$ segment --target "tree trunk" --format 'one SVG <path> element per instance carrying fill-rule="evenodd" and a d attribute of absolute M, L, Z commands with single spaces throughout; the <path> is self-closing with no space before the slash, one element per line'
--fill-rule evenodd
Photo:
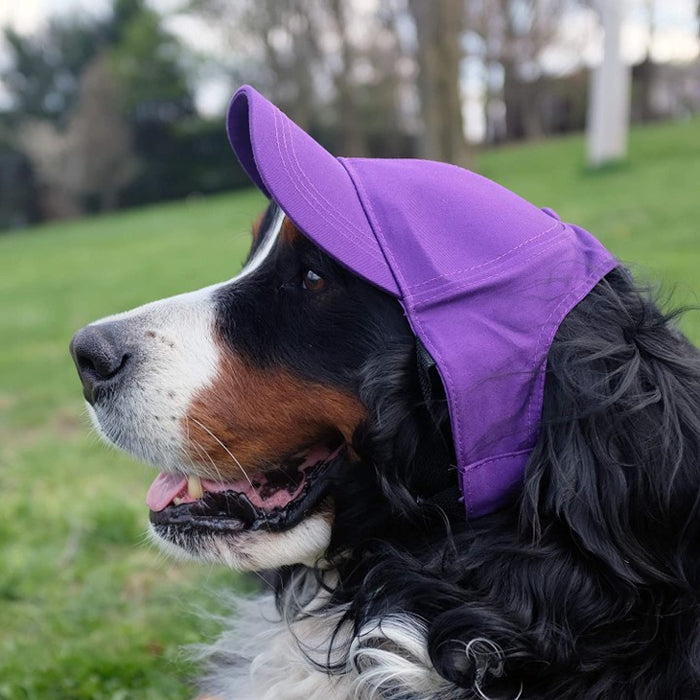
<path fill-rule="evenodd" d="M 652 95 L 653 93 L 655 66 L 648 54 L 645 59 L 637 66 L 635 76 L 636 76 L 637 98 L 636 102 L 638 110 L 635 110 L 637 118 L 642 122 L 649 122 L 654 120 L 656 115 L 654 109 Z"/>
<path fill-rule="evenodd" d="M 621 39 L 622 11 L 621 0 L 598 0 L 597 5 L 604 28 L 604 53 L 602 63 L 592 71 L 587 130 L 588 164 L 595 167 L 623 159 L 626 155 L 630 100 L 630 70 L 621 57 Z"/>
<path fill-rule="evenodd" d="M 106 186 L 101 189 L 99 193 L 100 207 L 100 211 L 105 212 L 112 211 L 116 209 L 118 205 L 118 188 L 111 186 Z"/>
<path fill-rule="evenodd" d="M 367 155 L 367 146 L 359 121 L 359 112 L 356 102 L 356 93 L 350 79 L 354 72 L 355 55 L 348 31 L 344 0 L 332 0 L 330 6 L 336 25 L 339 39 L 341 44 L 341 69 L 336 73 L 334 81 L 336 90 L 337 122 L 339 138 L 338 151 L 347 156 L 359 157 Z"/>
<path fill-rule="evenodd" d="M 463 18 L 464 8 L 462 0 L 409 0 L 409 5 L 416 27 L 419 74 L 419 90 L 424 129 L 421 141 L 421 155 L 429 159 L 452 162 L 461 165 L 467 165 L 469 160 L 464 130 L 460 81 L 460 66 L 462 58 L 461 42 L 464 22 Z"/>
<path fill-rule="evenodd" d="M 501 62 L 504 72 L 503 95 L 503 99 L 505 107 L 505 140 L 510 141 L 522 139 L 525 135 L 522 110 L 522 85 L 517 76 L 516 69 L 516 62 L 508 58 L 503 58 Z"/>
<path fill-rule="evenodd" d="M 545 136 L 545 127 L 543 121 L 542 97 L 543 89 L 542 77 L 539 77 L 529 82 L 521 84 L 524 99 L 521 101 L 524 133 L 525 139 L 538 139 Z"/>

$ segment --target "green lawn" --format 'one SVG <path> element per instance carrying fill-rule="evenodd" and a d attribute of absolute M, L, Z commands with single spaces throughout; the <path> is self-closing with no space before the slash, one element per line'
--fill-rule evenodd
<path fill-rule="evenodd" d="M 223 570 L 169 562 L 144 542 L 146 511 L 142 500 L 154 472 L 101 444 L 87 426 L 78 381 L 66 349 L 73 331 L 90 320 L 167 295 L 192 289 L 232 275 L 243 259 L 250 225 L 263 203 L 259 194 L 245 193 L 188 201 L 0 236 L 0 548 L 0 698 L 191 698 L 186 679 L 191 670 L 180 647 L 214 632 L 197 614 L 197 608 L 215 606 L 214 588 L 249 586 L 249 582 Z M 489 152 L 478 158 L 478 169 L 539 204 L 555 207 L 563 217 L 586 226 L 647 279 L 662 283 L 676 303 L 698 304 L 700 245 L 697 223 L 700 219 L 700 122 L 658 126 L 633 132 L 628 163 L 594 174 L 583 168 L 583 142 L 577 137 Z M 700 313 L 686 315 L 683 326 L 696 342 L 700 341 Z"/>

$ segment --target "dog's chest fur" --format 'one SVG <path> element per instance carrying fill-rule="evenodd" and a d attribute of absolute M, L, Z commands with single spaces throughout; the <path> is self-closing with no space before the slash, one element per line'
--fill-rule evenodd
<path fill-rule="evenodd" d="M 330 660 L 338 666 L 339 674 L 330 675 L 323 667 L 329 660 L 329 648 L 332 636 L 343 614 L 343 609 L 330 613 L 314 613 L 290 623 L 284 622 L 270 594 L 254 600 L 236 599 L 234 619 L 214 644 L 199 647 L 198 652 L 208 669 L 202 688 L 207 695 L 227 700 L 299 700 L 330 699 L 451 700 L 464 697 L 464 692 L 437 674 L 430 661 L 425 640 L 426 631 L 421 621 L 407 614 L 388 617 L 363 626 L 357 635 L 352 635 L 348 625 L 342 627 L 330 653 Z M 312 604 L 306 608 L 311 611 L 316 607 Z"/>

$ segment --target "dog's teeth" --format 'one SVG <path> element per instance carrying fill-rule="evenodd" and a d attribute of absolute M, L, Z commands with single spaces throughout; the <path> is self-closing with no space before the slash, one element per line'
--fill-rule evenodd
<path fill-rule="evenodd" d="M 179 505 L 183 503 L 183 499 L 179 497 L 175 497 L 173 500 L 174 505 Z"/>
<path fill-rule="evenodd" d="M 200 477 L 196 475 L 189 475 L 187 482 L 187 487 L 188 493 L 191 498 L 197 499 L 201 498 L 204 492 L 201 481 Z"/>

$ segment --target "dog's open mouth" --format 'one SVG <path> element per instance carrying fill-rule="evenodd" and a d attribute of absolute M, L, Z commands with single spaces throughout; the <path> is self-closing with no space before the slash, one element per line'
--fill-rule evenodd
<path fill-rule="evenodd" d="M 328 490 L 328 473 L 331 467 L 342 455 L 345 446 L 335 447 L 316 447 L 297 458 L 287 461 L 283 467 L 259 473 L 236 481 L 224 482 L 202 479 L 198 476 L 161 472 L 150 487 L 146 499 L 152 524 L 233 532 L 247 530 L 283 531 L 294 527 L 320 503 Z"/>

